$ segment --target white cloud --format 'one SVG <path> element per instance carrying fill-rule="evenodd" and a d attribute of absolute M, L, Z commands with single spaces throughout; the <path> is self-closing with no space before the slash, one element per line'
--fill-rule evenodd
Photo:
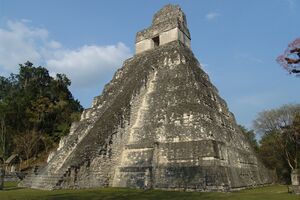
<path fill-rule="evenodd" d="M 91 45 L 84 45 L 75 49 L 70 49 L 66 48 L 60 43 L 50 38 L 49 33 L 46 29 L 32 27 L 29 20 L 23 20 L 19 21 L 8 21 L 6 28 L 0 28 L 0 74 L 7 74 L 13 72 L 17 72 L 18 68 L 18 64 L 26 62 L 28 60 L 32 62 L 36 65 L 41 65 L 47 67 L 51 74 L 60 73 L 65 73 L 72 81 L 72 85 L 75 87 L 89 87 L 96 83 L 97 79 L 100 80 L 108 74 L 111 74 L 116 68 L 120 67 L 123 60 L 131 56 L 130 49 L 122 43 L 107 46 Z"/>
<path fill-rule="evenodd" d="M 28 26 L 24 20 L 22 22 L 10 21 L 7 22 L 7 25 L 8 27 L 14 34 L 19 35 L 25 39 L 29 39 L 31 37 L 35 37 L 38 39 L 46 39 L 48 36 L 48 31 L 44 29 L 40 28 L 37 28 Z"/>
<path fill-rule="evenodd" d="M 120 67 L 122 61 L 130 56 L 130 52 L 129 48 L 122 43 L 118 43 L 117 45 L 106 46 L 86 45 L 77 49 L 73 50 L 64 50 L 56 52 L 52 59 L 48 59 L 46 63 L 50 70 L 59 73 L 64 73 L 68 75 L 71 79 L 75 87 L 84 87 L 94 83 L 106 74 L 116 70 L 116 68 Z"/>
<path fill-rule="evenodd" d="M 59 42 L 52 40 L 47 44 L 49 48 L 57 49 L 62 47 L 62 46 Z"/>
<path fill-rule="evenodd" d="M 212 20 L 216 18 L 221 16 L 222 15 L 218 12 L 210 12 L 206 14 L 205 17 L 206 20 Z"/>
<path fill-rule="evenodd" d="M 23 63 L 30 59 L 33 62 L 37 62 L 41 60 L 41 56 L 37 47 L 35 43 L 40 40 L 44 40 L 48 35 L 47 31 L 43 29 L 36 29 L 28 27 L 23 23 L 17 22 L 8 21 L 7 25 L 7 29 L 0 29 L 0 65 L 3 69 L 1 71 L 2 73 L 4 69 L 4 71 L 15 72 L 19 63 Z"/>

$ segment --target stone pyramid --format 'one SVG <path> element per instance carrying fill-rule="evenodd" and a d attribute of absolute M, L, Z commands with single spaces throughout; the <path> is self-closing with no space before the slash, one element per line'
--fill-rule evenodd
<path fill-rule="evenodd" d="M 265 168 L 257 157 L 236 123 L 234 116 L 228 109 L 225 101 L 218 95 L 218 91 L 213 85 L 192 52 L 190 46 L 190 34 L 188 29 L 185 15 L 179 6 L 167 5 L 155 14 L 151 26 L 137 33 L 136 40 L 136 54 L 124 62 L 123 66 L 116 72 L 110 83 L 106 85 L 102 94 L 94 99 L 92 107 L 84 111 L 80 121 L 73 123 L 69 135 L 62 139 L 57 150 L 49 156 L 47 165 L 28 176 L 20 185 L 35 188 L 48 189 L 67 188 L 120 187 L 174 189 L 182 189 L 202 191 L 209 191 L 213 190 L 222 191 L 272 183 L 272 172 Z"/>

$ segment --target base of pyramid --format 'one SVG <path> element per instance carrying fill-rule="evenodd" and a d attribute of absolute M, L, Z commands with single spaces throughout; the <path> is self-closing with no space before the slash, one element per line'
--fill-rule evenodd
<path fill-rule="evenodd" d="M 214 191 L 227 191 L 273 183 L 273 173 L 265 168 L 252 149 L 249 143 L 236 124 L 233 114 L 229 112 L 225 101 L 218 95 L 218 91 L 211 83 L 206 73 L 199 67 L 199 63 L 189 48 L 180 42 L 176 41 L 136 55 L 125 62 L 123 67 L 116 73 L 112 81 L 105 88 L 103 94 L 95 99 L 93 107 L 84 111 L 81 121 L 73 124 L 70 134 L 63 139 L 60 146 L 45 168 L 37 175 L 30 176 L 24 180 L 23 186 L 44 189 L 77 188 L 115 187 L 149 188 L 175 190 Z"/>
<path fill-rule="evenodd" d="M 227 147 L 221 142 L 213 140 L 204 140 L 200 141 L 175 142 L 167 143 L 156 143 L 152 146 L 150 145 L 137 147 L 131 144 L 125 151 L 127 160 L 122 167 L 117 168 L 112 186 L 117 187 L 128 187 L 145 189 L 149 188 L 179 190 L 212 191 L 226 191 L 263 185 L 273 183 L 273 172 L 262 167 L 256 159 L 247 152 L 245 152 Z M 233 163 L 239 159 L 239 163 Z"/>

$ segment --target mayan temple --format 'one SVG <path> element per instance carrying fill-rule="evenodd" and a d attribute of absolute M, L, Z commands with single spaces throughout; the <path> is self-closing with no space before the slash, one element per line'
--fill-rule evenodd
<path fill-rule="evenodd" d="M 174 190 L 181 189 L 201 191 L 226 191 L 272 183 L 272 173 L 263 166 L 239 128 L 232 113 L 228 109 L 226 103 L 218 94 L 218 90 L 212 84 L 191 50 L 191 37 L 188 29 L 185 15 L 178 5 L 166 5 L 154 15 L 151 26 L 137 33 L 136 38 L 136 52 L 134 56 L 126 60 L 123 65 L 115 74 L 111 82 L 106 85 L 101 95 L 94 98 L 92 107 L 83 112 L 80 121 L 72 124 L 69 135 L 62 139 L 57 150 L 49 155 L 48 161 L 46 166 L 27 176 L 20 184 L 26 187 L 45 189 L 74 188 L 109 187 L 153 188 Z"/>

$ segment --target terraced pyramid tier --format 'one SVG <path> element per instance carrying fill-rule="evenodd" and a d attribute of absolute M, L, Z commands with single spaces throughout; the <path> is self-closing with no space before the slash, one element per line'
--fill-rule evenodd
<path fill-rule="evenodd" d="M 117 71 L 112 80 L 105 88 L 101 96 L 95 97 L 92 108 L 85 110 L 82 115 L 80 122 L 74 123 L 68 136 L 62 139 L 59 148 L 49 158 L 48 165 L 36 175 L 32 175 L 24 180 L 23 185 L 43 189 L 69 188 L 116 187 L 153 188 L 165 189 L 211 190 L 223 191 L 272 183 L 274 174 L 264 167 L 255 154 L 249 143 L 237 125 L 233 115 L 228 109 L 226 103 L 220 96 L 197 60 L 194 56 L 186 39 L 190 39 L 189 33 L 187 29 L 185 15 L 178 6 L 168 5 L 155 15 L 152 26 L 137 34 L 137 42 L 146 41 L 143 45 L 139 44 L 137 54 L 125 61 L 122 67 Z M 153 42 L 149 49 L 140 48 L 148 42 Z M 166 42 L 164 34 L 170 34 L 173 38 Z M 173 36 L 174 26 L 178 37 Z M 172 21 L 171 25 L 163 25 Z M 182 38 L 179 34 L 186 34 Z"/>

